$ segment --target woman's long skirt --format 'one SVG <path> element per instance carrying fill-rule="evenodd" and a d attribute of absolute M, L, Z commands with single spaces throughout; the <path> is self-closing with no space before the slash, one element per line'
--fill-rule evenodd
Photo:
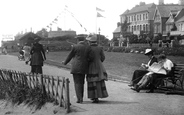
<path fill-rule="evenodd" d="M 88 91 L 88 98 L 92 98 L 90 99 L 97 98 L 104 98 L 108 97 L 107 89 L 106 88 L 105 81 L 103 80 L 99 81 L 97 81 L 89 82 L 87 83 Z"/>

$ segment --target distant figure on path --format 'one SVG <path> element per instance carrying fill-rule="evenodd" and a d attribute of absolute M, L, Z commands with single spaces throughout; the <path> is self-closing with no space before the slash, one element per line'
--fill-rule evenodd
<path fill-rule="evenodd" d="M 99 98 L 104 98 L 108 97 L 107 88 L 106 90 L 105 80 L 107 80 L 107 73 L 103 65 L 103 61 L 105 60 L 105 55 L 101 46 L 100 48 L 97 43 L 97 36 L 95 35 L 89 35 L 86 39 L 88 40 L 91 47 L 92 51 L 94 54 L 94 59 L 89 64 L 89 68 L 87 76 L 87 84 L 88 98 L 90 98 L 93 102 L 94 103 L 98 103 L 99 101 L 98 97 Z"/>
<path fill-rule="evenodd" d="M 46 50 L 47 55 L 49 52 L 49 47 L 47 45 Z"/>
<path fill-rule="evenodd" d="M 71 61 L 72 59 L 71 68 L 71 74 L 73 74 L 73 77 L 74 83 L 77 99 L 77 103 L 82 103 L 83 101 L 84 85 L 85 75 L 86 75 L 88 71 L 88 67 L 89 61 L 91 61 L 93 59 L 93 55 L 92 55 L 90 46 L 86 43 L 85 38 L 84 36 L 79 36 L 77 37 L 78 43 L 79 44 L 73 45 L 73 46 L 70 52 L 65 61 L 61 62 L 65 65 Z"/>
<path fill-rule="evenodd" d="M 30 61 L 31 69 L 31 73 L 35 74 L 33 73 L 39 74 L 37 73 L 41 74 L 43 73 L 42 68 L 44 60 L 46 60 L 45 51 L 44 53 L 43 44 L 42 46 L 39 42 L 39 38 L 35 38 L 33 45 L 30 52 L 31 56 L 31 63 Z"/>
<path fill-rule="evenodd" d="M 27 44 L 29 43 L 25 43 L 25 46 L 23 47 L 24 53 L 25 62 L 27 65 L 30 60 L 30 53 L 31 47 Z"/>
<path fill-rule="evenodd" d="M 6 56 L 7 52 L 7 46 L 5 46 L 2 51 L 4 55 L 5 54 Z"/>

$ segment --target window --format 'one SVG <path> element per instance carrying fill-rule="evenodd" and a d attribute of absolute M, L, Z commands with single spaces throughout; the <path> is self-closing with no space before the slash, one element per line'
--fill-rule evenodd
<path fill-rule="evenodd" d="M 139 21 L 139 15 L 137 15 L 137 21 Z"/>
<path fill-rule="evenodd" d="M 139 25 L 137 25 L 137 32 L 139 29 Z"/>
<path fill-rule="evenodd" d="M 130 19 L 130 15 L 128 18 L 129 18 L 129 23 L 131 20 Z"/>
<path fill-rule="evenodd" d="M 160 29 L 161 31 L 160 26 L 159 24 L 158 27 L 157 25 L 158 31 L 156 32 L 161 33 Z"/>
<path fill-rule="evenodd" d="M 140 32 L 142 29 L 142 25 L 140 25 Z"/>
<path fill-rule="evenodd" d="M 136 31 L 136 26 L 134 26 L 134 31 Z"/>
<path fill-rule="evenodd" d="M 136 21 L 136 15 L 134 15 L 134 21 Z"/>
<path fill-rule="evenodd" d="M 142 17 L 140 13 L 140 20 L 142 20 L 141 17 Z"/>
<path fill-rule="evenodd" d="M 181 24 L 181 31 L 183 31 L 183 30 L 182 27 L 183 29 L 183 24 Z"/>
<path fill-rule="evenodd" d="M 157 25 L 155 25 L 154 28 L 154 33 L 157 33 Z"/>
<path fill-rule="evenodd" d="M 148 24 L 146 24 L 146 32 L 148 32 Z"/>
<path fill-rule="evenodd" d="M 146 13 L 146 20 L 148 20 L 148 13 Z"/>
<path fill-rule="evenodd" d="M 145 29 L 145 25 L 143 25 L 143 31 L 145 31 L 146 27 Z"/>
<path fill-rule="evenodd" d="M 139 29 L 139 25 L 137 25 L 137 32 Z"/>
<path fill-rule="evenodd" d="M 145 20 L 145 14 L 143 14 L 143 20 Z"/>

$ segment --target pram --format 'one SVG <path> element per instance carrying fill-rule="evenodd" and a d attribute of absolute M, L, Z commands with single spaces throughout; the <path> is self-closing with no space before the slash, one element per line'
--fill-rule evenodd
<path fill-rule="evenodd" d="M 24 50 L 20 50 L 19 53 L 18 60 L 23 61 L 25 60 L 24 55 Z"/>

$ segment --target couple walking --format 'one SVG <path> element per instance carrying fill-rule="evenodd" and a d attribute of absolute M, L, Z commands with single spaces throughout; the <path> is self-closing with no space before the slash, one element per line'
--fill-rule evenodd
<path fill-rule="evenodd" d="M 94 102 L 92 103 L 97 103 L 99 102 L 98 98 L 104 98 L 108 97 L 108 94 L 106 89 L 105 80 L 107 80 L 107 74 L 105 69 L 102 63 L 105 59 L 105 56 L 102 48 L 98 46 L 97 41 L 97 36 L 95 35 L 90 35 L 86 38 L 83 36 L 77 36 L 78 44 L 74 45 L 68 56 L 65 61 L 61 62 L 65 65 L 71 61 L 72 59 L 71 68 L 71 74 L 73 74 L 73 77 L 75 88 L 77 99 L 77 103 L 82 103 L 83 101 L 84 85 L 85 81 L 85 75 L 86 77 L 87 82 L 87 86 L 88 98 L 89 98 Z M 85 41 L 87 40 L 89 43 L 89 44 Z"/>

